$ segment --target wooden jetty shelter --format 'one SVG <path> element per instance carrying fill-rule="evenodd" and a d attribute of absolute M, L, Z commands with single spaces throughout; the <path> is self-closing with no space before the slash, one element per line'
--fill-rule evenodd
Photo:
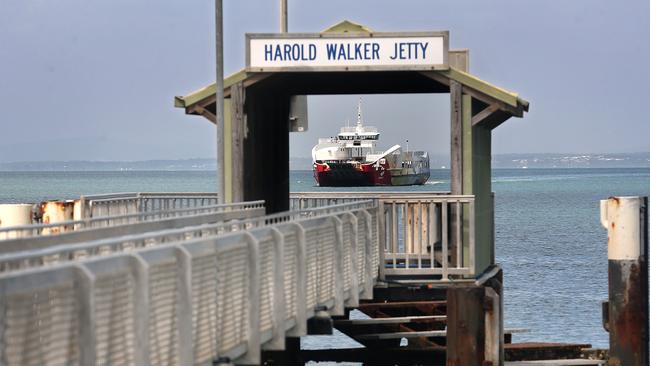
<path fill-rule="evenodd" d="M 72 203 L 50 206 L 66 211 L 63 220 L 0 228 L 0 366 L 27 365 L 301 365 L 308 361 L 350 361 L 373 365 L 603 365 L 608 352 L 589 349 L 589 344 L 513 343 L 519 329 L 503 328 L 503 272 L 495 260 L 493 195 L 491 189 L 491 131 L 511 117 L 523 117 L 529 102 L 470 74 L 468 50 L 449 50 L 449 32 L 378 33 L 346 20 L 318 34 L 248 34 L 248 67 L 224 80 L 224 126 L 216 126 L 223 139 L 225 193 L 124 193 L 81 197 Z M 293 115 L 296 94 L 450 93 L 451 192 L 289 192 L 289 133 L 304 126 L 304 115 Z M 608 228 L 611 248 L 618 242 L 632 243 L 627 250 L 610 250 L 610 272 L 622 275 L 610 283 L 610 302 L 605 328 L 609 328 L 613 364 L 643 365 L 648 356 L 647 317 L 647 265 L 647 200 L 611 198 L 601 219 Z M 332 333 L 334 327 L 363 345 L 362 349 L 306 350 L 300 348 L 300 336 Z M 174 100 L 177 107 L 216 122 L 215 84 Z M 339 50 L 319 60 L 315 52 L 328 50 L 335 43 Z M 353 308 L 363 312 L 364 318 L 350 317 Z M 383 60 L 382 46 L 395 53 Z"/>
<path fill-rule="evenodd" d="M 289 145 L 291 97 L 297 95 L 435 93 L 450 93 L 451 163 L 451 195 L 473 196 L 474 202 L 474 213 L 471 218 L 476 226 L 476 272 L 480 273 L 493 263 L 493 202 L 491 186 L 491 132 L 511 117 L 523 117 L 530 103 L 514 93 L 489 83 L 469 73 L 469 50 L 449 50 L 449 32 L 434 32 L 436 37 L 442 38 L 441 47 L 442 61 L 440 65 L 383 66 L 373 67 L 362 66 L 288 67 L 269 69 L 248 67 L 224 79 L 225 115 L 223 130 L 225 144 L 218 150 L 224 157 L 225 202 L 264 200 L 269 213 L 289 210 Z M 333 40 L 342 39 L 420 36 L 424 34 L 394 33 L 375 33 L 365 26 L 343 20 L 318 34 L 292 34 L 258 35 L 262 37 L 290 37 L 298 39 L 308 37 Z M 211 84 L 187 95 L 175 97 L 175 105 L 191 115 L 199 115 L 215 123 L 215 85 Z M 470 215 L 464 214 L 464 219 L 469 226 Z"/>

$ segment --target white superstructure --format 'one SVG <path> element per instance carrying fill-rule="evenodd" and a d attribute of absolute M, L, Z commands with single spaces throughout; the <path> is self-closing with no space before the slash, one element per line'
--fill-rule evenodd
<path fill-rule="evenodd" d="M 354 161 L 365 162 L 367 155 L 377 154 L 376 145 L 380 135 L 376 127 L 370 126 L 364 126 L 362 122 L 361 99 L 358 105 L 358 113 L 356 126 L 342 127 L 338 135 L 332 138 L 323 138 L 319 139 L 318 143 L 312 150 L 312 157 L 314 162 L 319 161 L 325 162 L 340 161 Z"/>

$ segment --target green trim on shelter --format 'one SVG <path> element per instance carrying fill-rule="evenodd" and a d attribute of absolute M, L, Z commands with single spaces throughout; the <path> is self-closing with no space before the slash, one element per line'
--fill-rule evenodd
<path fill-rule="evenodd" d="M 524 111 L 528 111 L 529 102 L 519 97 L 518 94 L 507 90 L 485 81 L 473 75 L 451 67 L 449 70 L 439 71 L 431 71 L 439 74 L 450 80 L 454 80 L 460 83 L 464 86 L 482 93 L 513 107 L 517 108 L 521 107 Z M 208 98 L 213 98 L 216 92 L 215 83 L 211 84 L 184 96 L 176 96 L 174 102 L 175 107 L 180 108 L 188 108 Z M 244 68 L 224 79 L 224 89 L 228 89 L 231 86 L 239 82 L 247 80 L 250 77 L 259 73 L 247 73 Z"/>
<path fill-rule="evenodd" d="M 523 106 L 527 111 L 529 103 L 526 101 L 518 97 L 518 94 L 507 90 L 485 81 L 471 74 L 459 70 L 452 67 L 450 69 L 445 71 L 436 71 L 452 80 L 454 80 L 462 84 L 462 85 L 483 93 L 514 107 Z"/>
<path fill-rule="evenodd" d="M 184 96 L 175 96 L 174 103 L 175 107 L 180 108 L 186 108 L 195 104 L 207 98 L 214 97 L 216 91 L 215 82 Z M 230 75 L 224 79 L 224 89 L 226 89 L 238 82 L 246 80 L 251 74 L 248 73 L 243 69 Z"/>

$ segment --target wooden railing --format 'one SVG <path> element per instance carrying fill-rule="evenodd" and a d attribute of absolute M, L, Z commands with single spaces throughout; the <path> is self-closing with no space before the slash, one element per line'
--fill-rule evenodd
<path fill-rule="evenodd" d="M 379 208 L 378 225 L 378 241 L 383 249 L 380 253 L 380 271 L 383 278 L 388 277 L 435 279 L 448 280 L 451 276 L 462 277 L 471 277 L 477 275 L 475 265 L 476 246 L 475 241 L 475 216 L 474 195 L 452 195 L 442 192 L 295 192 L 291 194 L 291 207 L 295 209 L 321 206 L 366 199 L 376 200 Z"/>

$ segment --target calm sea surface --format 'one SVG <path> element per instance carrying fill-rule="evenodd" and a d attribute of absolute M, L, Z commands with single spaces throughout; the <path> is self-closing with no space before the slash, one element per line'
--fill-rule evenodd
<path fill-rule="evenodd" d="M 505 287 L 505 327 L 527 327 L 531 332 L 515 335 L 515 341 L 539 340 L 543 341 L 588 342 L 597 347 L 606 347 L 608 338 L 601 325 L 600 302 L 607 298 L 607 232 L 599 225 L 599 201 L 612 195 L 650 195 L 650 168 L 637 169 L 506 169 L 494 171 L 493 191 L 496 195 L 496 224 L 497 260 L 504 267 Z M 48 199 L 74 198 L 82 194 L 147 191 L 169 192 L 173 191 L 200 192 L 216 190 L 214 172 L 130 172 L 0 172 L 0 203 L 23 202 L 35 202 Z M 424 191 L 445 191 L 449 189 L 449 170 L 435 170 L 427 185 L 401 189 Z M 293 171 L 291 175 L 291 191 L 312 191 L 327 190 L 315 186 L 310 171 Z M 303 344 L 310 348 L 328 348 L 332 346 L 355 346 L 348 339 L 340 337 L 309 337 Z M 396 190 L 391 188 L 345 188 L 340 190 Z"/>

